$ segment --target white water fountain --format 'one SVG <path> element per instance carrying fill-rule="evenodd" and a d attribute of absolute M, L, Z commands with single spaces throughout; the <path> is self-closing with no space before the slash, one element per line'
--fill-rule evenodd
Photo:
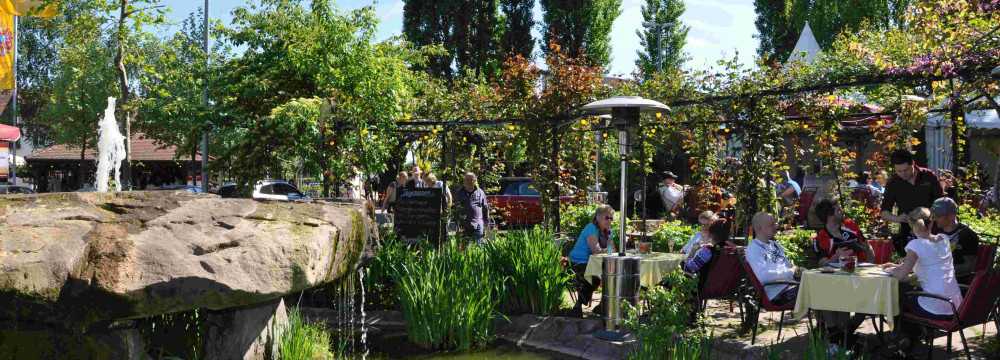
<path fill-rule="evenodd" d="M 112 191 L 116 192 L 121 190 L 120 174 L 121 175 L 120 167 L 126 156 L 125 141 L 125 137 L 121 133 L 115 118 L 114 111 L 116 102 L 116 98 L 108 97 L 108 105 L 105 111 L 103 119 L 99 121 L 97 150 L 97 167 L 95 185 L 97 192 L 108 192 L 109 188 L 109 178 L 112 168 L 114 171 L 114 181 Z"/>

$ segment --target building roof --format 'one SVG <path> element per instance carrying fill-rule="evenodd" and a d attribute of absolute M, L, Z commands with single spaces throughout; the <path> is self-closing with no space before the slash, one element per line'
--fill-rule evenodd
<path fill-rule="evenodd" d="M 190 161 L 190 154 L 178 154 L 175 146 L 170 145 L 164 146 L 156 144 L 153 140 L 145 138 L 143 134 L 139 133 L 132 134 L 132 150 L 131 159 L 134 161 Z M 80 160 L 80 149 L 78 146 L 64 145 L 55 145 L 53 146 L 36 150 L 34 153 L 26 157 L 28 161 L 37 160 Z M 96 150 L 87 148 L 84 157 L 86 160 L 93 161 L 96 155 Z M 201 157 L 199 153 L 196 157 L 196 161 L 200 161 Z"/>

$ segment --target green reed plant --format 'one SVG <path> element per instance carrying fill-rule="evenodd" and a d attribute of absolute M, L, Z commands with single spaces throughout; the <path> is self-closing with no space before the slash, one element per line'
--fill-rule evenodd
<path fill-rule="evenodd" d="M 397 292 L 403 314 L 407 324 L 409 341 L 424 348 L 447 350 L 463 350 L 486 346 L 493 338 L 493 321 L 498 317 L 497 306 L 503 295 L 504 279 L 493 270 L 488 253 L 483 247 L 469 246 L 463 250 L 455 240 L 451 239 L 438 250 L 407 258 L 400 270 Z"/>
<path fill-rule="evenodd" d="M 306 322 L 297 307 L 292 307 L 288 314 L 288 324 L 278 341 L 278 359 L 283 360 L 333 360 L 335 355 L 331 352 L 330 335 L 322 325 Z"/>
<path fill-rule="evenodd" d="M 364 284 L 366 291 L 366 305 L 370 309 L 397 309 L 399 305 L 396 289 L 401 267 L 408 257 L 415 256 L 417 250 L 410 248 L 397 237 L 394 231 L 386 231 L 381 234 L 381 244 L 376 250 L 375 256 L 365 268 Z"/>
<path fill-rule="evenodd" d="M 489 257 L 495 273 L 504 278 L 505 297 L 500 308 L 509 313 L 530 313 L 542 315 L 549 315 L 557 311 L 562 304 L 563 295 L 569 288 L 570 275 L 561 264 L 561 248 L 555 241 L 555 237 L 553 233 L 540 226 L 527 230 L 510 232 L 483 246 Z"/>

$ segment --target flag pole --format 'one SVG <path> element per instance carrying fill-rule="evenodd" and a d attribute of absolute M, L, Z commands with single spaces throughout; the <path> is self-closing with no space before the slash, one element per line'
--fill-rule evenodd
<path fill-rule="evenodd" d="M 14 31 L 13 32 L 13 64 L 12 69 L 14 84 L 12 91 L 11 105 L 12 121 L 13 126 L 18 127 L 17 106 L 17 91 L 18 87 L 17 80 L 18 46 L 18 36 L 19 16 L 13 16 L 14 23 L 13 26 Z M 17 157 L 17 144 L 20 138 L 18 140 L 11 142 L 11 161 L 9 162 L 10 184 L 16 185 L 17 181 L 16 167 Z"/>

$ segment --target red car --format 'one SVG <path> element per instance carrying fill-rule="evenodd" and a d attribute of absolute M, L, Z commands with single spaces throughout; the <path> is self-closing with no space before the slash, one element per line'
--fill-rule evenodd
<path fill-rule="evenodd" d="M 525 177 L 500 178 L 500 193 L 487 196 L 492 211 L 500 221 L 500 226 L 508 227 L 513 226 L 518 227 L 534 225 L 543 222 L 543 213 L 540 203 L 540 194 L 533 186 L 533 179 Z M 574 198 L 570 196 L 560 196 L 560 203 L 566 204 L 573 202 Z"/>

